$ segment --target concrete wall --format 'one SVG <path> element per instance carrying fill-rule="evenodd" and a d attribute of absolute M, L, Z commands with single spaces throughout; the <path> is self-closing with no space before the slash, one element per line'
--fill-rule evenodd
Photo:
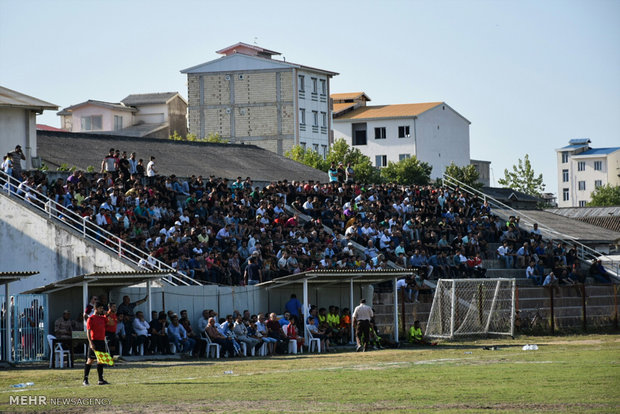
<path fill-rule="evenodd" d="M 76 275 L 100 271 L 130 271 L 134 269 L 121 261 L 113 254 L 98 248 L 73 233 L 50 221 L 3 194 L 0 198 L 0 271 L 39 271 L 39 274 L 10 284 L 10 294 L 18 293 Z"/>
<path fill-rule="evenodd" d="M 34 111 L 17 108 L 0 108 L 0 155 L 3 160 L 6 153 L 11 152 L 15 149 L 16 145 L 21 145 L 27 160 L 14 160 L 14 162 L 21 162 L 22 169 L 27 169 L 31 167 L 31 157 L 37 157 L 36 132 L 36 114 Z"/>
<path fill-rule="evenodd" d="M 146 123 L 161 123 L 165 122 L 168 118 L 168 106 L 165 104 L 150 104 L 148 105 L 140 105 L 138 108 L 138 112 L 134 116 L 136 124 L 140 121 Z M 124 127 L 128 127 L 130 125 L 124 125 Z"/>
<path fill-rule="evenodd" d="M 129 127 L 134 123 L 133 119 L 134 117 L 132 112 L 112 109 L 96 105 L 91 105 L 89 104 L 73 110 L 71 115 L 72 119 L 70 123 L 72 127 L 71 132 L 81 132 L 81 118 L 91 116 L 102 116 L 102 129 L 99 131 L 114 131 L 114 116 L 121 116 L 123 120 L 122 124 L 123 128 Z M 63 124 L 63 128 L 66 128 L 67 124 Z"/>

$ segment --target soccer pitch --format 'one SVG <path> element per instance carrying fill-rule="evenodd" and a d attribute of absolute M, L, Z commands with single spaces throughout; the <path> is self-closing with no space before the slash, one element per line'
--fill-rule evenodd
<path fill-rule="evenodd" d="M 514 340 L 486 340 L 441 344 L 436 347 L 373 351 L 364 353 L 309 354 L 259 358 L 118 363 L 112 368 L 106 368 L 105 377 L 112 385 L 82 387 L 83 363 L 73 369 L 51 370 L 44 364 L 0 371 L 0 411 L 127 412 L 474 412 L 600 412 L 617 413 L 620 409 L 620 335 L 591 335 L 563 337 L 520 337 Z M 522 345 L 533 342 L 539 346 L 538 351 L 522 351 Z M 33 382 L 34 386 L 18 389 L 10 388 L 11 384 Z M 17 395 L 22 402 L 33 396 L 29 404 L 15 404 Z M 95 369 L 90 374 L 91 384 L 96 384 Z M 496 345 L 497 350 L 483 350 L 484 346 Z"/>

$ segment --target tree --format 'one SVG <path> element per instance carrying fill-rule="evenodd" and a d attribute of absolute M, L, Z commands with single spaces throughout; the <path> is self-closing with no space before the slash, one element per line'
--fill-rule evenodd
<path fill-rule="evenodd" d="M 616 206 L 620 206 L 620 186 L 612 186 L 611 184 L 607 184 L 607 185 L 599 187 L 592 192 L 591 197 L 591 201 L 586 205 L 593 207 Z"/>
<path fill-rule="evenodd" d="M 316 151 L 309 149 L 304 149 L 301 145 L 296 145 L 289 151 L 285 152 L 285 156 L 293 160 L 303 164 L 326 172 L 328 168 L 328 166 L 321 156 Z"/>
<path fill-rule="evenodd" d="M 195 134 L 189 133 L 184 137 L 180 135 L 177 131 L 174 131 L 173 135 L 169 136 L 169 140 L 180 141 L 198 142 L 221 143 L 226 143 L 230 142 L 226 139 L 222 138 L 220 134 L 216 133 L 211 133 L 206 137 L 202 138 L 198 138 Z"/>
<path fill-rule="evenodd" d="M 381 176 L 387 181 L 405 185 L 412 184 L 422 185 L 430 183 L 430 175 L 432 171 L 432 167 L 428 163 L 419 161 L 416 156 L 411 156 L 413 157 L 403 159 L 396 163 L 390 161 L 387 166 L 381 169 Z"/>
<path fill-rule="evenodd" d="M 499 184 L 505 187 L 522 192 L 531 196 L 540 197 L 545 188 L 542 174 L 539 174 L 537 178 L 529 160 L 529 155 L 526 154 L 523 161 L 518 158 L 518 164 L 513 166 L 513 171 L 509 172 L 506 168 L 504 172 L 505 177 L 498 180 Z"/>
<path fill-rule="evenodd" d="M 341 161 L 345 167 L 350 163 L 355 173 L 355 181 L 359 183 L 377 183 L 381 181 L 381 178 L 378 170 L 372 165 L 372 161 L 357 148 L 352 147 L 348 145 L 345 139 L 339 138 L 332 144 L 326 159 L 327 162 L 326 171 L 332 161 L 337 164 Z"/>
<path fill-rule="evenodd" d="M 466 166 L 460 167 L 453 163 L 446 167 L 445 174 L 463 183 L 475 188 L 480 188 L 484 185 L 478 181 L 479 177 L 479 173 L 475 166 L 470 164 Z"/>
<path fill-rule="evenodd" d="M 201 141 L 212 143 L 227 143 L 230 142 L 226 139 L 222 138 L 220 134 L 216 133 L 212 133 L 207 136 L 207 137 L 202 139 Z"/>

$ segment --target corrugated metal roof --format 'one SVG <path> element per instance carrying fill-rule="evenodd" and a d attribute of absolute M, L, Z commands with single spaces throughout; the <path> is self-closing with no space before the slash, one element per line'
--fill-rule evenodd
<path fill-rule="evenodd" d="M 170 273 L 166 271 L 120 271 L 118 272 L 96 272 L 72 277 L 53 282 L 47 285 L 32 289 L 22 293 L 33 294 L 37 294 L 74 287 L 86 281 L 91 286 L 129 286 L 141 283 L 150 280 L 158 279 Z"/>
<path fill-rule="evenodd" d="M 610 147 L 606 148 L 592 148 L 588 150 L 578 154 L 577 154 L 572 157 L 591 156 L 597 156 L 610 154 L 619 150 L 620 150 L 620 147 Z"/>
<path fill-rule="evenodd" d="M 17 281 L 30 276 L 35 275 L 39 273 L 38 271 L 13 271 L 15 272 L 7 271 L 2 271 L 0 274 L 0 285 L 5 285 L 12 282 Z"/>
<path fill-rule="evenodd" d="M 577 149 L 585 147 L 587 147 L 587 144 L 583 144 L 585 145 L 570 145 L 563 147 L 562 147 L 557 151 L 562 150 L 573 149 Z"/>
<path fill-rule="evenodd" d="M 267 282 L 260 283 L 256 286 L 265 286 L 276 287 L 279 285 L 286 285 L 296 283 L 301 283 L 305 280 L 312 284 L 321 283 L 348 283 L 352 282 L 357 283 L 371 284 L 391 280 L 397 277 L 402 277 L 411 275 L 415 272 L 414 269 L 377 269 L 375 270 L 313 270 L 280 277 Z"/>
<path fill-rule="evenodd" d="M 442 102 L 431 102 L 429 103 L 399 104 L 392 105 L 372 106 L 361 107 L 353 111 L 339 117 L 334 121 L 350 119 L 362 119 L 385 118 L 411 117 L 419 115 L 444 103 Z"/>
<path fill-rule="evenodd" d="M 161 93 L 134 94 L 129 95 L 120 101 L 127 106 L 131 106 L 153 104 L 164 104 L 174 96 L 178 95 L 178 92 L 165 92 Z"/>
<path fill-rule="evenodd" d="M 59 109 L 58 105 L 53 104 L 28 95 L 0 86 L 0 106 L 17 107 L 40 109 L 41 110 L 46 109 L 55 110 Z"/>
<path fill-rule="evenodd" d="M 574 145 L 586 145 L 592 142 L 591 141 L 589 138 L 577 138 L 569 140 L 569 144 Z"/>

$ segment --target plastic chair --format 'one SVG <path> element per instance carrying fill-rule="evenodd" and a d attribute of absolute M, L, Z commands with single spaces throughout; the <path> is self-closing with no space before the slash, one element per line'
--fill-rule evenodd
<path fill-rule="evenodd" d="M 67 357 L 67 367 L 71 368 L 72 366 L 70 352 L 70 350 L 65 350 L 59 342 L 53 345 L 53 341 L 57 338 L 51 334 L 47 336 L 50 352 L 50 359 L 49 368 L 52 368 L 52 358 L 55 358 L 55 364 L 56 368 L 64 368 L 64 360 L 65 354 Z"/>
<path fill-rule="evenodd" d="M 289 339 L 288 348 L 288 353 L 291 354 L 297 354 L 297 348 L 298 348 L 296 339 Z"/>
<path fill-rule="evenodd" d="M 212 355 L 212 348 L 215 352 L 215 358 L 219 359 L 220 357 L 220 351 L 221 347 L 219 344 L 212 342 L 208 335 L 202 335 L 201 333 L 201 339 L 205 341 L 206 343 L 206 356 L 209 357 Z"/>
<path fill-rule="evenodd" d="M 247 344 L 244 342 L 239 342 L 241 347 L 241 351 L 243 352 L 243 355 L 247 357 L 248 356 L 247 349 Z"/>
<path fill-rule="evenodd" d="M 306 327 L 306 331 L 309 339 L 308 350 L 310 352 L 312 352 L 315 347 L 317 352 L 317 353 L 321 353 L 321 340 L 318 338 L 314 338 L 310 330 Z"/>

